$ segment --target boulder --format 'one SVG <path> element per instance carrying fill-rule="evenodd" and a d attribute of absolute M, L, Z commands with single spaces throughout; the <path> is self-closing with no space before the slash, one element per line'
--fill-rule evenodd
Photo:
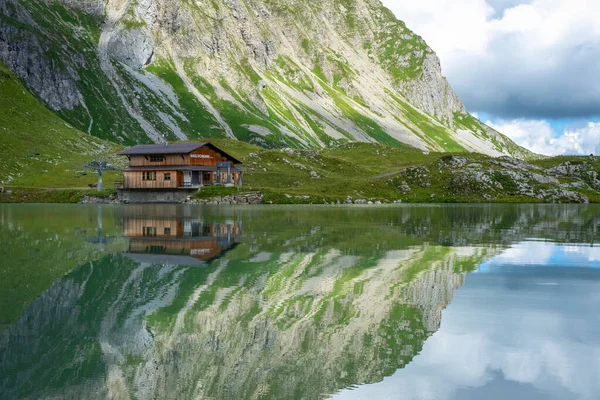
<path fill-rule="evenodd" d="M 465 157 L 459 156 L 447 155 L 442 157 L 439 161 L 439 163 L 445 164 L 445 165 L 450 167 L 457 168 L 464 167 L 468 162 L 468 161 Z"/>
<path fill-rule="evenodd" d="M 411 188 L 406 181 L 403 181 L 399 187 L 399 190 L 405 193 L 411 192 L 412 189 Z"/>

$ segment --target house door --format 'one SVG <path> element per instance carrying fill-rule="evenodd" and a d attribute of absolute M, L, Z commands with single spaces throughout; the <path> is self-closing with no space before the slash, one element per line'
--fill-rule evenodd
<path fill-rule="evenodd" d="M 192 172 L 190 171 L 184 171 L 183 176 L 183 186 L 191 186 L 192 184 Z"/>

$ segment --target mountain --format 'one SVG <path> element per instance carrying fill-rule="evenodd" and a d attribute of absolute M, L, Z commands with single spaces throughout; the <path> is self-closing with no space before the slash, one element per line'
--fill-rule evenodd
<path fill-rule="evenodd" d="M 115 144 L 83 133 L 52 113 L 33 96 L 27 90 L 10 70 L 0 62 L 0 135 L 2 142 L 0 149 L 0 186 L 17 182 L 22 186 L 41 186 L 50 187 L 58 183 L 57 188 L 67 179 L 72 178 L 83 169 L 83 165 L 91 159 L 104 159 L 114 154 L 120 148 Z M 89 180 L 78 184 L 85 186 Z M 96 181 L 92 176 L 91 181 Z"/>
<path fill-rule="evenodd" d="M 504 154 L 525 158 L 533 155 L 469 115 L 442 74 L 439 59 L 421 38 L 412 32 L 377 0 L 208 0 L 200 2 L 177 0 L 6 0 L 0 3 L 0 60 L 6 63 L 47 107 L 75 127 L 92 135 L 126 144 L 217 137 L 229 137 L 269 147 L 320 148 L 348 141 L 375 142 L 391 145 L 403 143 L 429 151 L 477 151 L 492 155 Z"/>

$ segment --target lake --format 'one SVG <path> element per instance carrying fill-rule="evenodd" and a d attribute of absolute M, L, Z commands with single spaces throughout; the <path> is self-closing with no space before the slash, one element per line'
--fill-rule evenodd
<path fill-rule="evenodd" d="M 494 205 L 251 207 L 34 205 L 0 205 L 0 399 L 61 399 L 409 399 L 430 400 L 487 399 L 597 399 L 600 388 L 600 207 L 589 205 Z"/>

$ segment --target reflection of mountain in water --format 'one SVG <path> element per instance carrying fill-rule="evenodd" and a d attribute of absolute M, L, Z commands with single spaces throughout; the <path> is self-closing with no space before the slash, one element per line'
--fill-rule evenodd
<path fill-rule="evenodd" d="M 216 258 L 237 245 L 242 233 L 241 224 L 230 221 L 218 222 L 206 222 L 200 218 L 185 217 L 171 214 L 172 213 L 154 215 L 149 214 L 143 207 L 127 207 L 123 220 L 124 236 L 129 238 L 129 250 L 125 255 L 137 262 L 176 265 L 199 265 Z"/>
<path fill-rule="evenodd" d="M 95 233 L 96 207 L 79 216 L 70 209 L 60 226 L 52 226 L 54 218 L 14 216 L 18 208 L 0 212 L 0 235 L 16 245 L 7 258 L 17 267 L 27 246 L 35 245 L 41 256 L 60 266 L 60 259 L 78 260 L 71 272 L 39 292 L 18 321 L 0 333 L 0 392 L 4 398 L 61 398 L 316 398 L 359 383 L 379 381 L 410 362 L 440 323 L 442 310 L 450 303 L 454 290 L 463 283 L 465 273 L 516 240 L 532 237 L 544 237 L 565 242 L 594 242 L 598 233 L 588 227 L 598 225 L 597 208 L 557 206 L 358 208 L 303 208 L 249 209 L 127 206 L 104 209 L 104 234 L 127 236 L 111 242 L 105 252 L 93 251 L 87 256 L 73 232 L 79 226 Z M 193 247 L 182 244 L 206 237 L 217 244 L 228 236 L 227 245 L 213 253 L 193 254 Z M 184 256 L 188 262 L 165 263 L 159 257 Z M 11 269 L 12 283 L 25 279 L 16 267 Z M 204 261 L 205 268 L 190 267 L 190 259 Z M 27 271 L 32 271 L 38 259 L 31 255 Z M 173 248 L 153 242 L 177 243 Z"/>
<path fill-rule="evenodd" d="M 31 305 L 21 320 L 0 335 L 0 390 L 9 397 L 154 398 L 254 398 L 258 397 L 315 398 L 358 383 L 379 381 L 407 363 L 417 354 L 426 338 L 439 327 L 442 309 L 450 302 L 453 290 L 462 284 L 465 275 L 460 268 L 474 265 L 486 255 L 484 250 L 465 250 L 437 247 L 424 247 L 386 252 L 376 256 L 348 256 L 334 249 L 305 253 L 250 253 L 241 246 L 206 268 L 196 268 L 138 263 L 119 255 L 112 255 L 81 267 L 57 282 Z"/>

